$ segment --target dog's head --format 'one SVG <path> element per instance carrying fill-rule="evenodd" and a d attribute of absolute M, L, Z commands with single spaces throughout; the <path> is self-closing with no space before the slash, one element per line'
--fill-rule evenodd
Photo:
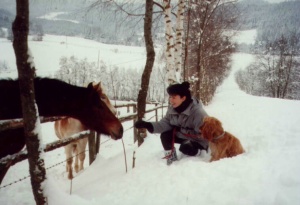
<path fill-rule="evenodd" d="M 213 141 L 214 138 L 221 135 L 224 131 L 223 126 L 222 128 L 222 123 L 217 119 L 213 117 L 205 117 L 203 121 L 202 126 L 201 125 L 200 130 L 202 134 L 203 138 L 209 141 Z"/>

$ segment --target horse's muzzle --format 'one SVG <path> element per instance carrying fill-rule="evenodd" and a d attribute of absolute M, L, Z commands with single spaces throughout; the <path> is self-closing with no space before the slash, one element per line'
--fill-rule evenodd
<path fill-rule="evenodd" d="M 115 140 L 121 139 L 123 136 L 123 126 L 121 125 L 117 131 L 112 131 L 111 134 L 111 138 Z"/>

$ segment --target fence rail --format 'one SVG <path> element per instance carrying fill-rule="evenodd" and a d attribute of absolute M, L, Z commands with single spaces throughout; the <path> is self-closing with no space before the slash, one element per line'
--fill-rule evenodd
<path fill-rule="evenodd" d="M 2 120 L 2 122 L 0 124 L 0 132 L 8 129 L 13 129 L 23 127 L 24 123 L 23 124 L 23 119 L 15 119 L 13 120 Z M 54 121 L 64 118 L 62 117 L 40 117 L 40 122 L 42 123 Z"/>

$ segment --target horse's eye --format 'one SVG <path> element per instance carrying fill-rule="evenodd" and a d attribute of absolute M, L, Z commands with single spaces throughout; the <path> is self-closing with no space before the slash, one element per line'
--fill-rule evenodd
<path fill-rule="evenodd" d="M 106 96 L 105 95 L 101 95 L 103 96 L 100 96 L 101 100 L 106 100 Z"/>

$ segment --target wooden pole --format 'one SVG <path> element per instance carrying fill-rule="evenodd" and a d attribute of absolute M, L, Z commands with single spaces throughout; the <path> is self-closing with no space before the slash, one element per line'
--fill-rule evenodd
<path fill-rule="evenodd" d="M 100 133 L 96 133 L 96 153 L 98 154 L 100 151 L 101 135 Z"/>
<path fill-rule="evenodd" d="M 89 164 L 91 165 L 95 159 L 96 153 L 96 149 L 95 136 L 95 132 L 93 131 L 92 130 L 89 136 L 88 136 L 89 152 Z"/>
<path fill-rule="evenodd" d="M 135 117 L 133 120 L 133 128 L 134 140 L 134 144 L 137 140 L 138 131 L 135 127 L 134 129 L 134 125 L 137 120 Z"/>

